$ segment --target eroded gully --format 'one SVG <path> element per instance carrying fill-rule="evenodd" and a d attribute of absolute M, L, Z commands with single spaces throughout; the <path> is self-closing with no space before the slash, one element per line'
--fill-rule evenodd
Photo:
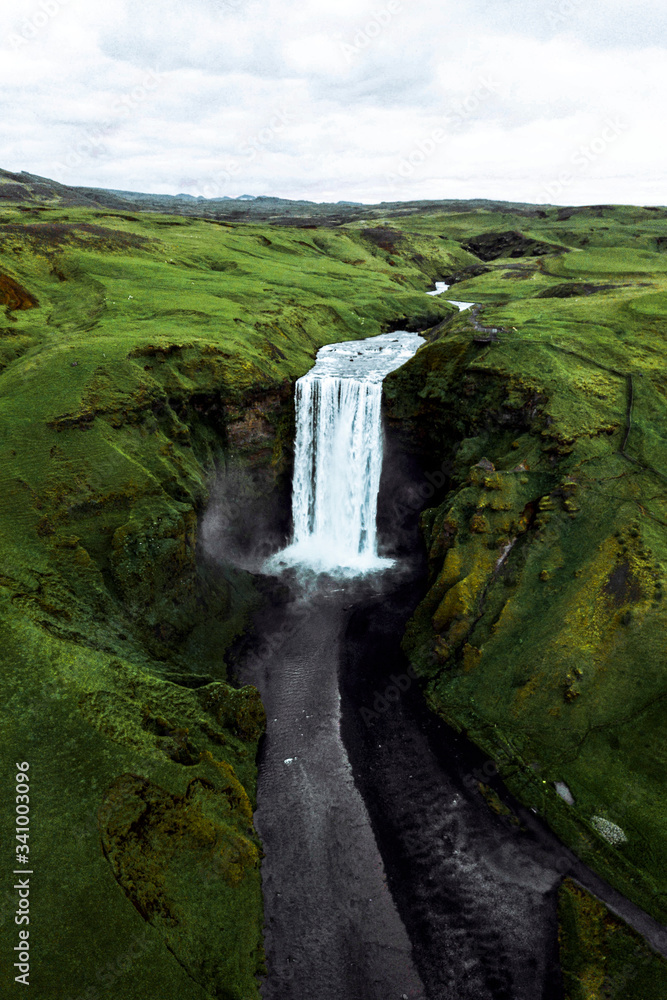
<path fill-rule="evenodd" d="M 564 874 L 572 874 L 660 947 L 661 928 L 584 868 L 533 815 L 519 808 L 520 826 L 489 810 L 471 774 L 489 775 L 489 763 L 427 710 L 399 646 L 405 624 L 421 596 L 422 568 L 418 558 L 354 580 L 311 573 L 308 586 L 290 569 L 256 623 L 256 641 L 238 666 L 239 680 L 258 686 L 269 719 L 260 754 L 256 826 L 264 844 L 263 879 L 267 976 L 261 989 L 265 1000 L 553 1000 L 563 996 L 557 953 L 556 891 Z M 377 696 L 392 688 L 382 711 L 373 711 Z"/>

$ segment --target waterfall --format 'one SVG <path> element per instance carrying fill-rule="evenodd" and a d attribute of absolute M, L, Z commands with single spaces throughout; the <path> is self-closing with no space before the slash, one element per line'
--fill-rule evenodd
<path fill-rule="evenodd" d="M 324 378 L 308 377 L 297 383 L 296 398 L 297 430 L 293 494 L 294 544 L 303 546 L 310 544 L 320 551 L 331 547 L 339 563 L 346 564 L 377 554 L 376 533 L 376 509 L 382 464 L 381 383 L 329 376 Z"/>
<path fill-rule="evenodd" d="M 392 560 L 378 556 L 376 517 L 383 456 L 382 405 L 382 381 L 387 374 L 408 360 L 424 341 L 418 335 L 401 332 L 354 342 L 326 346 L 319 353 L 315 367 L 298 381 L 295 388 L 296 432 L 292 503 L 294 530 L 291 545 L 268 561 L 269 571 L 292 565 L 302 565 L 319 572 L 334 572 L 349 575 L 382 569 L 392 564 Z"/>

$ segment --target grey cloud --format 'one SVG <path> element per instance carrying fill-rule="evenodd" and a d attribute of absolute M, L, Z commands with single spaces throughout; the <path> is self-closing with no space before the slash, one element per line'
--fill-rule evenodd
<path fill-rule="evenodd" d="M 666 201 L 656 129 L 666 97 L 662 11 L 656 0 L 644 0 L 630 9 L 617 0 L 466 0 L 465 4 L 432 0 L 403 0 L 399 13 L 347 59 L 340 45 L 350 45 L 387 0 L 363 6 L 344 0 L 147 0 L 106 0 L 104 8 L 89 4 L 79 19 L 56 19 L 16 54 L 8 49 L 0 65 L 0 132 L 4 167 L 54 175 L 65 182 L 178 193 L 190 177 L 194 189 L 263 130 L 277 109 L 286 108 L 291 124 L 260 142 L 257 157 L 243 159 L 243 172 L 224 192 L 355 199 L 467 196 L 520 197 L 521 183 L 538 192 L 580 137 L 593 134 L 608 113 L 625 115 L 629 134 L 587 172 L 567 198 L 585 197 L 600 184 L 597 200 L 633 201 L 633 189 L 652 201 Z M 387 193 L 385 178 L 400 157 L 437 126 L 447 132 L 447 141 L 396 193 Z M 161 83 L 144 98 L 132 99 L 145 73 L 157 69 Z M 105 122 L 108 126 L 102 143 L 89 143 L 90 132 Z M 15 17 L 4 27 L 0 10 L 0 31 L 8 39 Z M 477 97 L 485 79 L 495 81 L 491 90 Z M 25 0 L 26 17 L 33 0 Z"/>
<path fill-rule="evenodd" d="M 665 44 L 667 40 L 667 24 L 663 0 L 643 0 L 638 4 L 630 4 L 623 0 L 541 0 L 537 3 L 533 0 L 470 0 L 465 4 L 463 17 L 468 24 L 473 23 L 478 31 L 514 32 L 545 41 L 557 34 L 571 34 L 595 48 L 619 47 L 623 48 Z"/>

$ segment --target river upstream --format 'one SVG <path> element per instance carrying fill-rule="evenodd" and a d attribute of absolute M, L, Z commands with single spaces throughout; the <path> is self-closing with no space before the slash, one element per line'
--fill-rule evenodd
<path fill-rule="evenodd" d="M 563 997 L 558 960 L 556 892 L 565 871 L 598 888 L 594 878 L 528 813 L 520 827 L 488 809 L 478 785 L 495 783 L 495 767 L 427 711 L 399 646 L 405 624 L 421 596 L 421 565 L 377 553 L 376 512 L 382 462 L 381 394 L 383 377 L 410 357 L 424 341 L 414 334 L 400 333 L 322 348 L 315 367 L 297 384 L 292 543 L 265 565 L 281 596 L 257 623 L 258 640 L 239 668 L 240 680 L 258 687 L 268 714 L 267 732 L 261 748 L 256 825 L 264 846 L 263 876 L 268 974 L 261 989 L 265 1000 L 550 1000 Z"/>

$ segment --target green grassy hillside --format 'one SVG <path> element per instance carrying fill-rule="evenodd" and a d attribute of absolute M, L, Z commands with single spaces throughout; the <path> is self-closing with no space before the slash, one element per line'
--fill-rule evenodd
<path fill-rule="evenodd" d="M 667 558 L 667 445 L 665 360 L 667 257 L 655 249 L 661 225 L 651 223 L 654 213 L 605 210 L 606 229 L 618 234 L 618 246 L 593 246 L 593 230 L 586 249 L 486 261 L 487 272 L 456 285 L 456 297 L 485 304 L 480 311 L 464 313 L 430 331 L 429 345 L 385 383 L 391 417 L 411 422 L 415 442 L 435 468 L 444 463 L 452 487 L 441 506 L 425 511 L 423 525 L 429 550 L 430 590 L 409 628 L 404 645 L 427 680 L 432 707 L 502 762 L 506 782 L 521 800 L 535 808 L 581 857 L 662 921 L 667 918 L 667 819 L 664 790 L 667 736 L 662 705 L 666 696 L 664 587 Z M 560 223 L 541 222 L 523 235 L 568 245 Z M 420 230 L 452 230 L 430 218 L 410 223 Z M 470 233 L 490 232 L 486 218 L 471 224 Z M 557 782 L 568 786 L 574 805 L 558 794 Z M 626 244 L 636 229 L 640 250 Z"/>
<path fill-rule="evenodd" d="M 0 221 L 0 613 L 5 759 L 30 762 L 34 785 L 31 857 L 51 931 L 41 934 L 35 973 L 43 998 L 106 996 L 128 1000 L 257 997 L 256 973 L 262 971 L 260 847 L 252 827 L 256 750 L 264 719 L 256 691 L 229 686 L 223 655 L 244 631 L 260 598 L 251 574 L 205 560 L 201 547 L 201 520 L 216 469 L 233 462 L 260 467 L 269 491 L 284 473 L 291 388 L 324 343 L 373 335 L 391 327 L 430 328 L 428 345 L 386 383 L 387 417 L 401 426 L 427 467 L 447 474 L 446 489 L 422 518 L 429 554 L 430 589 L 408 630 L 404 646 L 424 677 L 431 706 L 500 761 L 506 783 L 595 868 L 661 920 L 667 916 L 664 722 L 665 424 L 664 336 L 667 330 L 666 210 L 622 208 L 558 209 L 476 204 L 388 207 L 293 228 L 40 202 L 34 190 L 16 205 L 4 190 Z M 455 281 L 454 298 L 479 302 L 482 308 L 462 314 L 424 291 L 440 278 Z M 14 934 L 11 892 L 0 908 L 3 937 Z M 562 932 L 576 952 L 578 933 L 570 915 Z M 557 795 L 556 781 L 568 785 L 574 805 Z M 11 815 L 1 825 L 6 844 L 14 836 Z"/>
<path fill-rule="evenodd" d="M 667 962 L 650 949 L 642 939 L 603 905 L 574 882 L 566 878 L 559 891 L 560 952 L 565 1000 L 644 1000 L 664 997 L 667 993 Z"/>
<path fill-rule="evenodd" d="M 422 292 L 443 268 L 467 263 L 470 255 L 433 237 L 408 237 L 396 254 L 381 248 L 371 235 L 230 226 L 166 216 L 124 217 L 81 209 L 28 210 L 9 206 L 0 216 L 0 627 L 2 635 L 3 752 L 6 760 L 29 761 L 34 782 L 31 863 L 39 875 L 42 930 L 34 974 L 41 997 L 94 996 L 104 983 L 110 996 L 133 1000 L 217 996 L 244 1000 L 258 995 L 255 974 L 262 970 L 260 848 L 252 826 L 257 742 L 263 730 L 263 710 L 254 689 L 235 690 L 227 685 L 224 652 L 245 627 L 259 599 L 251 577 L 239 570 L 207 564 L 198 553 L 198 523 L 216 467 L 248 454 L 275 478 L 283 460 L 278 411 L 261 400 L 291 397 L 291 383 L 311 365 L 319 345 L 380 332 L 391 324 L 430 325 L 453 310 Z M 2 912 L 3 930 L 12 938 L 11 893 Z M 2 826 L 5 845 L 13 844 L 12 817 L 6 814 Z M 9 989 L 13 973 L 4 965 L 3 988 Z"/>

